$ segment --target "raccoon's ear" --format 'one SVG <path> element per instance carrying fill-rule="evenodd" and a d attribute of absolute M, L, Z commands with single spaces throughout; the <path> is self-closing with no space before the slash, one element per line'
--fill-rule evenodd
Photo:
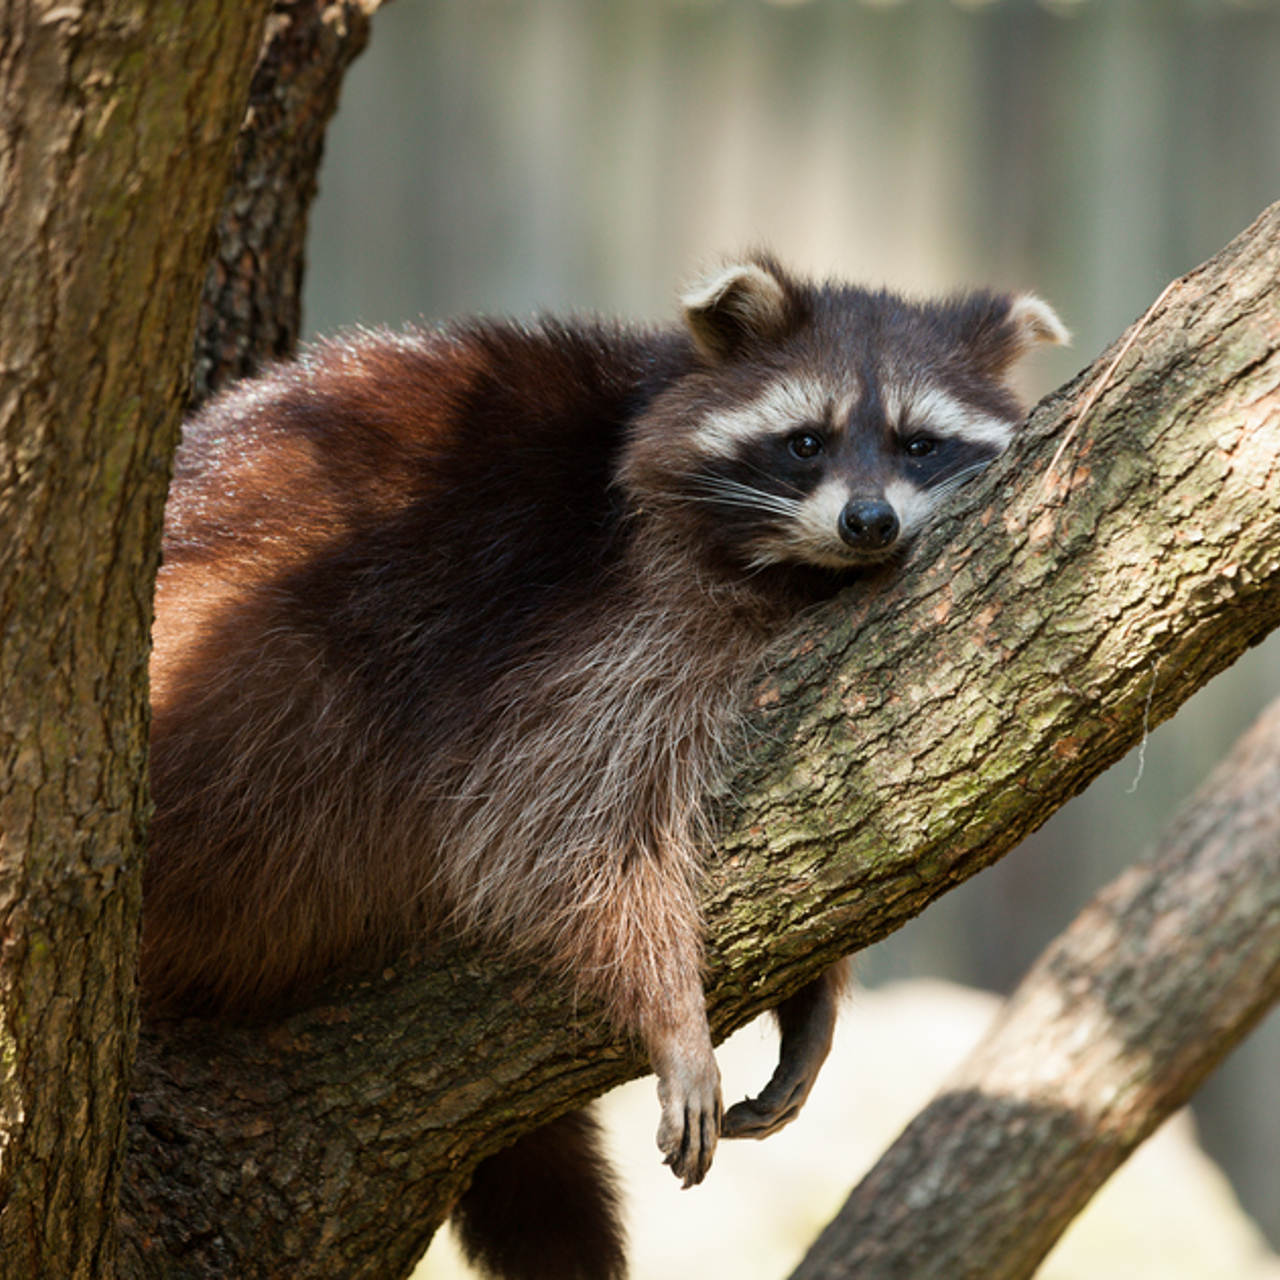
<path fill-rule="evenodd" d="M 1050 305 L 1033 294 L 999 295 L 980 294 L 971 297 L 963 310 L 962 330 L 971 358 L 990 378 L 1003 379 L 1021 358 L 1042 345 L 1070 345 L 1071 335 Z"/>
<path fill-rule="evenodd" d="M 710 360 L 717 361 L 732 356 L 746 344 L 779 336 L 789 325 L 788 293 L 780 270 L 769 258 L 763 258 L 728 265 L 694 283 L 681 296 L 684 318 L 699 351 Z"/>
<path fill-rule="evenodd" d="M 1008 318 L 1018 336 L 1019 349 L 1017 355 L 1023 355 L 1041 345 L 1055 345 L 1070 346 L 1071 334 L 1051 306 L 1034 294 L 1023 293 L 1014 296 L 1010 302 Z"/>

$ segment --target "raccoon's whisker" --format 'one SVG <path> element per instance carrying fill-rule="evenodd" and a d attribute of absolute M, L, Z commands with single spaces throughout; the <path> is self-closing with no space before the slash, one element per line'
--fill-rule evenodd
<path fill-rule="evenodd" d="M 978 462 L 969 464 L 950 476 L 933 486 L 932 495 L 939 502 L 943 501 L 959 488 L 979 473 L 984 471 L 990 466 L 990 461 L 985 459 Z"/>
<path fill-rule="evenodd" d="M 794 491 L 797 496 L 796 501 L 802 500 L 804 492 L 797 486 L 785 480 L 780 476 L 773 473 L 767 468 L 747 461 L 745 464 L 749 470 L 763 477 L 773 483 L 782 485 Z"/>
<path fill-rule="evenodd" d="M 706 492 L 693 495 L 694 501 L 719 502 L 749 510 L 767 511 L 790 518 L 800 509 L 800 499 L 775 494 L 725 478 L 710 477 L 701 481 L 699 487 Z"/>
<path fill-rule="evenodd" d="M 746 571 L 748 575 L 754 577 L 780 562 L 779 556 L 761 551 L 753 555 L 746 565 Z"/>

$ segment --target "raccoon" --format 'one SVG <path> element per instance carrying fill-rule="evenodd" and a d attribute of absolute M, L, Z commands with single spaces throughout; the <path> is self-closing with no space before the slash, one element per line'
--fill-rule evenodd
<path fill-rule="evenodd" d="M 154 813 L 145 886 L 142 982 L 145 1009 L 240 1019 L 267 1017 L 301 1001 L 321 978 L 448 929 L 475 936 L 496 955 L 536 957 L 642 1042 L 658 1080 L 660 1151 L 685 1186 L 705 1177 L 719 1136 L 764 1136 L 799 1110 L 827 1051 L 842 977 L 836 969 L 780 1008 L 781 1062 L 762 1094 L 724 1113 L 703 998 L 698 869 L 710 836 L 700 805 L 733 749 L 746 693 L 767 651 L 806 609 L 902 553 L 951 491 L 1002 452 L 1023 418 L 1008 375 L 1024 353 L 1067 336 L 1055 313 L 1037 297 L 976 292 L 934 303 L 795 277 L 762 253 L 712 271 L 682 296 L 684 326 L 650 331 L 602 322 L 485 323 L 338 338 L 215 399 L 187 426 L 169 499 L 152 656 Z M 607 1279 L 625 1273 L 615 1202 L 588 1118 L 573 1115 L 483 1165 L 456 1215 L 470 1256 L 496 1276 Z"/>

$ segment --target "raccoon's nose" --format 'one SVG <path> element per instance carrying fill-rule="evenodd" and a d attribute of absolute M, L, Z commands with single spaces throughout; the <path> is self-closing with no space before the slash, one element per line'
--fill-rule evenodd
<path fill-rule="evenodd" d="M 888 502 L 878 499 L 855 499 L 846 504 L 839 517 L 838 528 L 840 536 L 845 543 L 856 550 L 866 552 L 883 551 L 896 541 L 899 531 L 899 523 L 895 510 Z"/>

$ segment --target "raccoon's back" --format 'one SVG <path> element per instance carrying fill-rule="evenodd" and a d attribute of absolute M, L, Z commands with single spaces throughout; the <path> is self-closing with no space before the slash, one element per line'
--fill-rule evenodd
<path fill-rule="evenodd" d="M 254 1009 L 352 955 L 395 944 L 392 903 L 406 932 L 429 917 L 430 815 L 404 813 L 406 788 L 437 772 L 445 786 L 450 765 L 495 711 L 485 703 L 503 673 L 528 664 L 587 624 L 617 589 L 629 531 L 622 496 L 611 483 L 628 424 L 687 357 L 676 341 L 592 326 L 532 329 L 474 326 L 428 335 L 366 337 L 332 344 L 212 402 L 187 429 L 167 513 L 165 558 L 157 593 L 153 687 L 152 785 L 155 804 L 147 885 L 144 985 L 161 1005 L 214 1009 Z"/>

